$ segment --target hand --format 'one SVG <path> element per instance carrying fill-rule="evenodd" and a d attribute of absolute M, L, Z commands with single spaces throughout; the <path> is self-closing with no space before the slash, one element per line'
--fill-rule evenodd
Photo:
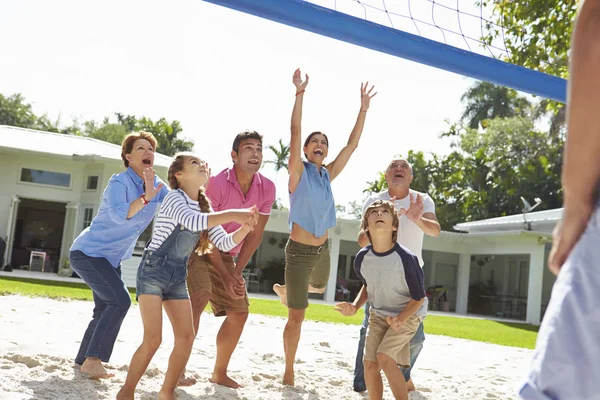
<path fill-rule="evenodd" d="M 585 230 L 595 208 L 593 203 L 580 202 L 576 200 L 572 202 L 566 200 L 562 218 L 558 225 L 555 228 L 553 232 L 553 245 L 548 257 L 548 267 L 556 276 L 566 261 L 573 248 L 580 238 Z"/>
<path fill-rule="evenodd" d="M 366 111 L 368 110 L 370 105 L 370 100 L 378 93 L 376 92 L 371 95 L 372 90 L 373 91 L 374 87 L 372 84 L 371 88 L 367 91 L 367 89 L 369 84 L 368 82 L 365 84 L 361 83 L 361 107 L 360 111 Z"/>
<path fill-rule="evenodd" d="M 242 225 L 248 224 L 252 227 L 254 227 L 258 221 L 258 210 L 256 206 L 247 209 L 232 210 L 232 221 Z"/>
<path fill-rule="evenodd" d="M 293 82 L 296 88 L 296 92 L 298 92 L 305 89 L 308 84 L 309 80 L 309 76 L 305 73 L 305 79 L 306 80 L 302 81 L 300 68 L 299 70 L 299 68 L 295 70 L 293 77 Z"/>
<path fill-rule="evenodd" d="M 155 172 L 152 168 L 148 167 L 143 169 L 142 173 L 145 187 L 145 199 L 148 201 L 152 200 L 160 191 L 163 187 L 163 183 L 160 183 L 156 188 L 154 185 Z"/>
<path fill-rule="evenodd" d="M 398 211 L 398 215 L 399 219 L 403 214 L 411 221 L 418 225 L 424 212 L 424 202 L 422 196 L 418 193 L 415 200 L 413 193 L 409 193 L 410 201 L 410 205 L 408 209 L 402 208 Z"/>
<path fill-rule="evenodd" d="M 404 323 L 404 321 L 400 320 L 399 316 L 394 317 L 388 316 L 387 315 L 386 320 L 387 322 L 394 331 L 399 334 L 402 326 Z"/>
<path fill-rule="evenodd" d="M 356 314 L 357 310 L 356 306 L 352 304 L 345 302 L 340 302 L 342 303 L 337 303 L 333 310 L 335 310 L 341 313 L 342 315 L 347 316 L 353 316 Z"/>
<path fill-rule="evenodd" d="M 241 272 L 235 272 L 235 270 L 232 274 L 233 279 L 236 281 L 236 285 L 235 289 L 238 294 L 242 297 L 245 295 L 246 289 L 246 282 L 244 278 L 243 277 Z"/>
<path fill-rule="evenodd" d="M 231 298 L 235 299 L 239 299 L 244 297 L 245 291 L 240 291 L 239 284 L 237 280 L 231 275 L 229 275 L 223 279 L 224 288 L 226 292 Z"/>

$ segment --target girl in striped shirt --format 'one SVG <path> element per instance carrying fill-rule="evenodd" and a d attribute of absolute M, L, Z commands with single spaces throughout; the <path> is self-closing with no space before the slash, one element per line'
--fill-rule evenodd
<path fill-rule="evenodd" d="M 257 208 L 213 212 L 203 187 L 209 179 L 209 171 L 206 163 L 191 153 L 179 153 L 174 158 L 168 173 L 168 181 L 172 190 L 165 197 L 159 211 L 151 240 L 144 251 L 137 276 L 136 293 L 144 327 L 143 342 L 134 354 L 128 372 L 125 384 L 117 395 L 117 400 L 134 399 L 135 388 L 161 343 L 163 306 L 173 327 L 175 342 L 163 385 L 158 395 L 159 400 L 175 400 L 174 390 L 189 358 L 195 336 L 193 325 L 191 306 L 186 285 L 187 259 L 193 248 L 199 255 L 209 251 L 213 243 L 222 251 L 229 251 L 242 241 L 258 222 Z M 232 221 L 243 225 L 236 231 L 228 235 L 220 225 Z"/>

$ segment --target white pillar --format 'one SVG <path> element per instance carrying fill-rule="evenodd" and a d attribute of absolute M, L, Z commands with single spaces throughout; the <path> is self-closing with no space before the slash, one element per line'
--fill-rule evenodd
<path fill-rule="evenodd" d="M 538 244 L 530 251 L 529 270 L 527 305 L 526 322 L 535 325 L 539 325 L 541 320 L 541 315 L 542 293 L 543 283 L 544 261 L 545 249 L 543 244 Z"/>
<path fill-rule="evenodd" d="M 336 230 L 336 229 L 331 230 L 330 239 L 331 246 L 330 253 L 330 273 L 328 282 L 327 287 L 325 293 L 324 300 L 330 302 L 334 302 L 335 300 L 337 277 L 338 264 L 340 248 L 340 237 Z"/>
<path fill-rule="evenodd" d="M 467 314 L 468 304 L 468 298 L 469 282 L 470 274 L 471 254 L 460 254 L 459 261 L 457 283 L 456 311 L 457 314 Z"/>

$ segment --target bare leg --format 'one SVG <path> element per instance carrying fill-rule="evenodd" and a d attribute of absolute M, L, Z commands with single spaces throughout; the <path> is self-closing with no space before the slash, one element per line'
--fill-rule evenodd
<path fill-rule="evenodd" d="M 162 339 L 162 297 L 154 295 L 140 295 L 138 301 L 144 329 L 143 341 L 134 354 L 129 367 L 125 383 L 117 395 L 117 400 L 133 400 L 136 387 L 161 343 Z"/>
<path fill-rule="evenodd" d="M 292 309 L 288 308 L 288 320 L 284 330 L 283 338 L 284 340 L 285 362 L 286 362 L 285 371 L 283 379 L 283 384 L 286 385 L 294 386 L 294 365 L 295 357 L 300 339 L 301 329 L 305 314 L 305 309 Z"/>
<path fill-rule="evenodd" d="M 217 335 L 216 343 L 217 347 L 217 355 L 214 370 L 210 382 L 219 384 L 236 389 L 242 386 L 227 375 L 227 370 L 232 354 L 238 343 L 248 317 L 248 312 L 228 312 L 227 316 L 220 329 Z"/>
<path fill-rule="evenodd" d="M 168 300 L 164 302 L 164 307 L 168 317 L 171 322 L 173 329 L 175 341 L 173 350 L 169 359 L 169 363 L 164 382 L 158 397 L 161 400 L 167 400 L 175 399 L 174 391 L 188 361 L 192 349 L 195 336 L 192 314 L 191 304 L 188 299 L 181 299 L 179 300 Z"/>
<path fill-rule="evenodd" d="M 287 300 L 286 285 L 274 284 L 273 287 L 274 292 L 279 296 L 280 300 L 283 305 L 287 306 Z"/>
<path fill-rule="evenodd" d="M 380 367 L 376 362 L 365 360 L 364 363 L 364 369 L 366 385 L 370 400 L 382 400 L 383 396 L 383 383 L 380 371 Z"/>
<path fill-rule="evenodd" d="M 412 378 L 410 378 L 406 383 L 408 393 L 409 392 L 417 391 L 416 390 L 416 388 L 412 380 Z"/>
<path fill-rule="evenodd" d="M 396 361 L 390 357 L 382 353 L 377 353 L 378 364 L 386 375 L 390 388 L 396 400 L 408 400 L 408 393 L 405 380 L 401 370 L 396 363 Z"/>
<path fill-rule="evenodd" d="M 210 297 L 210 292 L 204 291 L 197 291 L 190 294 L 190 298 L 192 309 L 194 330 L 196 337 L 199 331 L 199 325 L 201 316 L 205 309 L 209 301 Z M 191 386 L 197 383 L 196 379 L 192 377 L 185 377 L 185 368 L 181 375 L 177 384 L 179 386 Z"/>

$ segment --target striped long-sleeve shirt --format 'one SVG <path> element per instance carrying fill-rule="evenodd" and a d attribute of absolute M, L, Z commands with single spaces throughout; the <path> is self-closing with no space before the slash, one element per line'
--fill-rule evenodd
<path fill-rule="evenodd" d="M 169 192 L 165 197 L 161 206 L 155 222 L 152 238 L 147 248 L 151 250 L 157 250 L 166 239 L 173 231 L 178 224 L 182 225 L 187 229 L 191 231 L 197 232 L 206 230 L 208 226 L 208 219 L 209 213 L 205 213 L 201 212 L 198 202 L 193 200 L 181 189 L 177 189 Z M 237 245 L 233 238 L 233 233 L 228 234 L 220 225 L 208 229 L 208 235 L 213 244 L 220 250 L 226 252 L 231 250 Z"/>

